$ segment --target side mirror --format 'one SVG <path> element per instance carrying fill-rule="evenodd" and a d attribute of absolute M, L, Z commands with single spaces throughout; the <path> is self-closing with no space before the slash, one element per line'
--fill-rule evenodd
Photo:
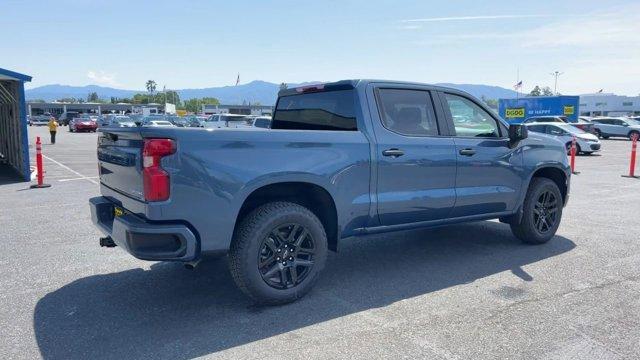
<path fill-rule="evenodd" d="M 510 143 L 514 144 L 518 142 L 527 138 L 528 136 L 528 129 L 526 125 L 522 124 L 511 124 L 509 127 L 509 137 Z"/>

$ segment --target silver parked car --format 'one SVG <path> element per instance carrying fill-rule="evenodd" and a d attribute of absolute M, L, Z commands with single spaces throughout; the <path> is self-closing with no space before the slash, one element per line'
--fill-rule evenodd
<path fill-rule="evenodd" d="M 626 137 L 630 139 L 635 135 L 636 136 L 640 135 L 640 121 L 628 118 L 602 117 L 598 117 L 591 120 L 595 127 L 595 130 L 598 136 L 604 139 L 611 137 Z"/>
<path fill-rule="evenodd" d="M 594 135 L 584 131 L 569 124 L 559 123 L 532 123 L 526 125 L 529 131 L 546 134 L 556 138 L 564 143 L 569 154 L 573 137 L 576 137 L 576 147 L 577 153 L 582 153 L 589 154 L 601 150 L 601 143 L 598 138 Z"/>
<path fill-rule="evenodd" d="M 245 115 L 233 114 L 216 114 L 211 116 L 210 116 L 204 124 L 204 128 L 247 128 L 251 127 L 251 118 Z"/>
<path fill-rule="evenodd" d="M 137 126 L 132 118 L 128 116 L 120 115 L 107 115 L 104 122 L 102 126 L 115 127 L 135 127 Z"/>
<path fill-rule="evenodd" d="M 271 124 L 272 118 L 267 116 L 258 116 L 260 117 L 256 117 L 253 121 L 253 127 L 260 128 L 270 129 L 271 128 Z"/>

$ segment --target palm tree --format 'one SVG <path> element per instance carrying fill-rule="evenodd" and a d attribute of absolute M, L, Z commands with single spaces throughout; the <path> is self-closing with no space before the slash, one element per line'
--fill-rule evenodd
<path fill-rule="evenodd" d="M 156 82 L 153 80 L 148 80 L 146 83 L 146 88 L 148 92 L 152 94 L 155 92 L 156 88 Z"/>

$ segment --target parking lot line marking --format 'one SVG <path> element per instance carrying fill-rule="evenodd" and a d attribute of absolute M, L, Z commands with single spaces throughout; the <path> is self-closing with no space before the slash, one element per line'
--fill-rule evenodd
<path fill-rule="evenodd" d="M 59 182 L 63 182 L 79 180 L 97 179 L 98 177 L 99 176 L 90 177 L 86 177 L 82 176 L 84 177 L 70 178 L 58 179 Z"/>
<path fill-rule="evenodd" d="M 81 177 L 86 178 L 83 180 L 86 180 L 96 185 L 99 185 L 96 181 L 91 178 L 86 177 L 82 174 L 57 161 L 43 154 L 42 156 L 46 159 L 51 161 L 63 168 Z"/>

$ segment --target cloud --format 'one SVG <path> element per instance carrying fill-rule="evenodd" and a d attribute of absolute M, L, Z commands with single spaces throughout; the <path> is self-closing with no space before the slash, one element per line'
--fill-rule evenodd
<path fill-rule="evenodd" d="M 488 20 L 516 19 L 529 18 L 542 18 L 555 17 L 558 15 L 552 15 L 520 14 L 522 15 L 514 14 L 509 15 L 494 15 L 472 16 L 465 16 L 443 17 L 422 18 L 418 19 L 408 19 L 400 21 L 406 23 L 416 23 L 437 22 L 460 21 Z"/>
<path fill-rule="evenodd" d="M 637 15 L 640 11 L 640 6 L 630 6 L 630 7 L 614 9 L 598 14 L 565 17 L 558 21 L 548 21 L 543 24 L 524 30 L 516 30 L 500 32 L 478 32 L 443 34 L 434 34 L 422 41 L 415 42 L 422 45 L 437 44 L 468 43 L 480 41 L 510 42 L 512 46 L 543 49 L 572 47 L 589 49 L 618 48 L 625 48 L 632 52 L 636 50 L 632 45 L 637 43 L 637 38 L 640 33 L 640 21 Z M 499 18 L 495 17 L 462 17 L 452 19 L 474 18 Z M 435 19 L 451 19 L 453 18 L 431 18 Z"/>
<path fill-rule="evenodd" d="M 92 70 L 87 72 L 87 77 L 97 84 L 111 86 L 115 87 L 120 85 L 115 79 L 115 74 L 105 72 L 101 70 L 97 72 Z"/>

